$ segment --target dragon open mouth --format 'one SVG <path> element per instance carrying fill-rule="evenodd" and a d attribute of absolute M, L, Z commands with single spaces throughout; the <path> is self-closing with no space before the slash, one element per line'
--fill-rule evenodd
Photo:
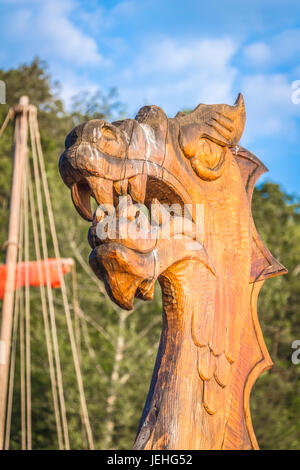
<path fill-rule="evenodd" d="M 212 264 L 204 248 L 191 206 L 186 205 L 182 195 L 183 190 L 178 183 L 178 189 L 153 175 L 143 174 L 126 179 L 114 181 L 92 175 L 73 183 L 71 187 L 72 200 L 78 212 L 83 218 L 93 222 L 87 235 L 91 247 L 90 264 L 97 276 L 104 282 L 107 291 L 112 300 L 123 308 L 132 309 L 134 296 L 150 301 L 153 297 L 155 282 L 159 275 L 173 263 L 185 257 L 197 257 L 213 272 Z M 92 215 L 91 198 L 96 200 L 98 207 Z"/>

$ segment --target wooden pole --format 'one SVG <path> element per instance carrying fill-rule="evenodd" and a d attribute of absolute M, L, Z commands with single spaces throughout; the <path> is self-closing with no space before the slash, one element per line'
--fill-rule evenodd
<path fill-rule="evenodd" d="M 27 155 L 28 121 L 28 114 L 29 100 L 27 96 L 22 96 L 19 101 L 19 104 L 13 108 L 15 119 L 15 134 L 13 152 L 13 169 L 8 236 L 6 256 L 7 276 L 3 300 L 1 328 L 0 353 L 0 449 L 3 450 L 3 444 L 5 428 L 6 407 L 10 352 L 14 301 L 15 271 L 17 258 L 19 237 L 19 226 L 22 192 L 22 187 L 25 168 L 25 162 Z"/>

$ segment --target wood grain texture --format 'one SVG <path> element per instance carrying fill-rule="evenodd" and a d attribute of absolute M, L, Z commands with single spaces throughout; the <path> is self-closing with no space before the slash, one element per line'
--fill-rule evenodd
<path fill-rule="evenodd" d="M 251 214 L 251 201 L 254 184 L 266 168 L 252 153 L 237 145 L 244 129 L 245 109 L 243 97 L 239 95 L 234 105 L 199 105 L 189 114 L 179 113 L 170 120 L 158 106 L 146 106 L 139 111 L 135 120 L 128 119 L 110 124 L 102 120 L 93 120 L 77 127 L 67 136 L 65 149 L 60 160 L 60 175 L 71 191 L 74 204 L 80 215 L 93 223 L 88 232 L 91 248 L 90 263 L 93 270 L 104 283 L 111 299 L 123 308 L 132 309 L 135 297 L 152 300 L 156 280 L 161 284 L 163 303 L 163 327 L 154 371 L 136 439 L 133 449 L 258 449 L 251 421 L 249 404 L 251 388 L 261 372 L 272 366 L 259 325 L 256 308 L 258 291 L 266 278 L 285 273 L 286 269 L 274 259 L 258 235 Z M 94 197 L 99 205 L 93 216 L 89 197 Z M 141 203 L 151 211 L 150 219 L 142 208 Z"/>

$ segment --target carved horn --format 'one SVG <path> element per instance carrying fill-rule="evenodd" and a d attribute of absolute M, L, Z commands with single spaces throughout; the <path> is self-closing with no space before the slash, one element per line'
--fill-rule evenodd
<path fill-rule="evenodd" d="M 242 94 L 239 94 L 235 103 L 233 106 L 224 104 L 208 105 L 200 104 L 189 114 L 178 113 L 176 117 L 179 127 L 179 143 L 185 156 L 191 160 L 191 165 L 200 178 L 207 180 L 214 180 L 221 176 L 224 166 L 226 148 L 235 146 L 239 141 L 243 133 L 245 122 L 245 107 Z"/>

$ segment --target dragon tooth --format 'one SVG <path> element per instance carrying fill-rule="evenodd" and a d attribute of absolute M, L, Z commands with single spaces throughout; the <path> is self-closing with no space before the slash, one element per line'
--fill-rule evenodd
<path fill-rule="evenodd" d="M 119 202 L 116 209 L 117 213 L 119 217 L 123 217 L 128 218 L 128 209 L 134 204 L 130 195 L 126 195 L 124 196 L 120 196 L 119 198 Z"/>
<path fill-rule="evenodd" d="M 91 195 L 91 190 L 88 184 L 83 182 L 74 183 L 71 188 L 71 195 L 73 203 L 75 207 L 78 212 L 84 219 L 88 221 L 92 221 L 93 217 L 91 209 L 91 203 L 90 199 Z"/>
<path fill-rule="evenodd" d="M 108 204 L 113 205 L 113 181 L 105 178 L 97 177 L 88 177 L 88 180 L 93 193 L 98 205 Z"/>
<path fill-rule="evenodd" d="M 151 204 L 151 221 L 155 223 L 157 225 L 161 225 L 164 223 L 168 223 L 171 217 L 169 211 L 155 198 L 153 198 Z"/>
<path fill-rule="evenodd" d="M 104 210 L 102 209 L 100 205 L 99 205 L 96 210 L 94 214 L 94 219 L 96 222 L 100 222 L 104 219 L 105 215 L 106 215 Z"/>
<path fill-rule="evenodd" d="M 146 280 L 142 281 L 142 282 L 138 288 L 136 295 L 136 297 L 141 298 L 144 300 L 153 300 L 154 296 L 155 283 L 156 279 L 150 281 L 148 280 Z"/>
<path fill-rule="evenodd" d="M 127 194 L 128 184 L 128 180 L 126 179 L 122 179 L 124 180 L 119 180 L 114 182 L 114 188 L 116 192 L 119 196 L 122 196 Z"/>
<path fill-rule="evenodd" d="M 161 225 L 162 223 L 162 214 L 160 202 L 155 198 L 153 198 L 151 204 L 151 222 L 153 222 L 157 225 Z"/>
<path fill-rule="evenodd" d="M 147 180 L 147 175 L 145 174 L 140 174 L 133 177 L 129 178 L 128 182 L 129 186 L 129 192 L 133 199 L 138 203 L 144 204 L 145 199 Z"/>

